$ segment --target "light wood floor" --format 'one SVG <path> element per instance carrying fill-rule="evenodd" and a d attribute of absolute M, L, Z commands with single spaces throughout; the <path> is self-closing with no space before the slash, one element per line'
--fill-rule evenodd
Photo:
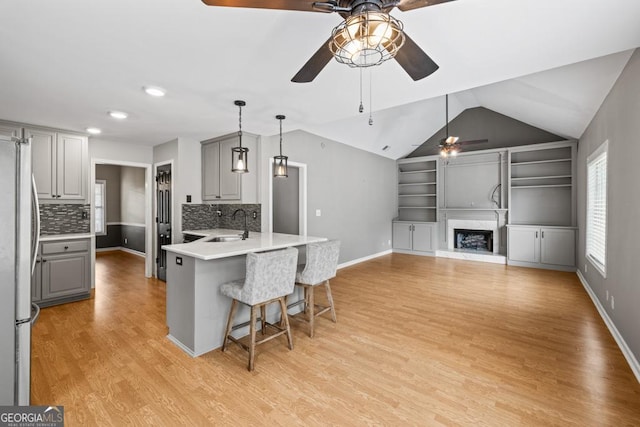
<path fill-rule="evenodd" d="M 341 270 L 331 284 L 337 308 L 338 324 L 319 318 L 315 338 L 309 340 L 303 323 L 294 323 L 294 351 L 289 351 L 283 341 L 275 340 L 258 348 L 255 372 L 246 371 L 246 354 L 234 345 L 226 354 L 216 350 L 196 359 L 190 358 L 165 337 L 165 283 L 143 278 L 143 259 L 121 252 L 98 254 L 95 297 L 90 300 L 44 309 L 33 333 L 32 382 L 32 405 L 65 405 L 67 426 L 115 425 L 235 425 L 390 425 L 470 425 L 607 426 L 640 425 L 640 386 L 593 305 L 574 274 L 445 259 L 394 254 Z"/>

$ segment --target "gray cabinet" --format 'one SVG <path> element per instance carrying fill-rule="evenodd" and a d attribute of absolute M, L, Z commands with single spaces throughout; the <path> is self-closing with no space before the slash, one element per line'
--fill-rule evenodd
<path fill-rule="evenodd" d="M 24 136 L 32 139 L 32 167 L 40 202 L 55 201 L 85 201 L 87 197 L 88 145 L 88 139 L 84 136 L 36 128 L 24 128 Z"/>
<path fill-rule="evenodd" d="M 48 306 L 88 298 L 90 294 L 90 257 L 89 253 L 90 239 L 74 239 L 72 240 L 61 240 L 41 243 L 35 271 L 32 280 L 32 300 L 42 306 Z"/>
<path fill-rule="evenodd" d="M 512 265 L 574 271 L 575 267 L 575 228 L 567 227 L 512 226 L 508 226 L 508 263 Z"/>
<path fill-rule="evenodd" d="M 211 140 L 202 142 L 201 150 L 202 160 L 202 201 L 237 200 L 241 200 L 241 174 L 231 172 L 232 164 L 231 148 L 237 144 L 237 137 L 219 140 Z"/>
<path fill-rule="evenodd" d="M 402 252 L 402 251 L 424 253 L 431 253 L 435 252 L 436 242 L 436 223 L 426 223 L 395 221 L 392 228 L 393 236 L 393 249 Z"/>

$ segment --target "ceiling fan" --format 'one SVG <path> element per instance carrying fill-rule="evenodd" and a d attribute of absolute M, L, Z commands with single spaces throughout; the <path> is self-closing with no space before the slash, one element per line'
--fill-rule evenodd
<path fill-rule="evenodd" d="M 451 157 L 455 157 L 460 151 L 462 145 L 474 143 L 483 143 L 488 142 L 488 139 L 484 139 L 460 141 L 458 136 L 454 136 L 449 133 L 449 129 L 448 104 L 449 106 L 448 97 L 448 93 L 445 96 L 445 114 L 446 118 L 445 137 L 440 142 L 438 147 L 440 151 L 440 155 L 445 158 Z"/>
<path fill-rule="evenodd" d="M 206 5 L 213 6 L 272 9 L 332 13 L 338 13 L 344 20 L 339 26 L 335 27 L 330 38 L 317 50 L 292 79 L 292 82 L 302 83 L 311 82 L 334 57 L 339 62 L 355 67 L 365 67 L 377 65 L 391 58 L 395 59 L 414 81 L 424 78 L 436 71 L 439 67 L 403 30 L 402 23 L 388 14 L 396 6 L 402 12 L 455 0 L 330 0 L 326 1 L 290 0 L 202 0 Z"/>

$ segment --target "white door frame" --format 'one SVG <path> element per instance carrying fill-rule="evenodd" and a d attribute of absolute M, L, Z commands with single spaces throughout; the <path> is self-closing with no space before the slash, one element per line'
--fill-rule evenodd
<path fill-rule="evenodd" d="M 180 243 L 175 241 L 175 230 L 176 230 L 174 202 L 175 193 L 174 182 L 175 182 L 174 177 L 175 168 L 173 159 L 152 164 L 153 165 L 153 177 L 157 177 L 157 170 L 159 166 L 171 165 L 171 201 L 170 205 L 171 213 L 171 219 L 170 223 L 171 229 L 171 243 Z M 153 260 L 154 260 L 158 257 L 156 244 L 157 228 L 157 223 L 155 219 L 157 216 L 157 209 L 156 188 L 155 179 L 153 179 L 152 200 L 152 222 L 153 226 L 152 241 L 153 250 L 152 248 Z M 153 262 L 153 276 L 157 278 L 157 263 Z"/>
<path fill-rule="evenodd" d="M 91 278 L 92 288 L 95 288 L 95 259 L 96 255 L 95 244 L 95 225 L 93 219 L 95 216 L 95 206 L 93 200 L 95 192 L 95 180 L 96 164 L 136 167 L 145 169 L 145 248 L 145 277 L 152 277 L 153 267 L 153 250 L 149 250 L 152 246 L 152 201 L 153 187 L 151 184 L 153 181 L 151 164 L 125 161 L 103 159 L 91 158 L 90 177 L 90 193 L 89 197 L 90 205 L 90 231 L 92 243 L 91 248 L 91 267 L 92 265 Z"/>
<path fill-rule="evenodd" d="M 307 236 L 307 164 L 294 162 L 288 162 L 288 166 L 292 166 L 299 169 L 299 234 L 303 236 Z M 269 183 L 268 187 L 269 201 L 268 224 L 268 231 L 273 233 L 273 186 L 274 164 L 274 159 L 273 157 L 269 159 Z"/>

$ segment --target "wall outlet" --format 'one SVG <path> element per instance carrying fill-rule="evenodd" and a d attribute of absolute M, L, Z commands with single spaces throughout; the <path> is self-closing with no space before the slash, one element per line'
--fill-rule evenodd
<path fill-rule="evenodd" d="M 615 297 L 611 296 L 611 309 L 613 310 L 615 309 L 614 298 Z"/>
<path fill-rule="evenodd" d="M 585 263 L 584 266 L 584 272 L 587 273 L 587 263 Z"/>
<path fill-rule="evenodd" d="M 609 300 L 609 292 L 610 291 L 606 290 L 606 300 Z"/>
<path fill-rule="evenodd" d="M 391 243 L 391 240 L 388 240 L 388 244 L 390 247 Z"/>
<path fill-rule="evenodd" d="M 125 237 L 124 239 L 124 243 L 125 245 L 128 244 L 128 238 Z"/>
<path fill-rule="evenodd" d="M 321 215 L 321 211 L 320 209 L 316 209 L 316 213 L 315 211 L 316 217 L 320 217 Z"/>

